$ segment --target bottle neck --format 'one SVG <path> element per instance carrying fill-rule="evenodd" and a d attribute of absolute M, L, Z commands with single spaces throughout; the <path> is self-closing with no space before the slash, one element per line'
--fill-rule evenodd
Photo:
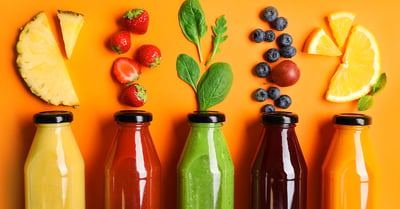
<path fill-rule="evenodd" d="M 222 123 L 200 123 L 190 122 L 190 126 L 193 128 L 220 128 L 222 127 Z"/>

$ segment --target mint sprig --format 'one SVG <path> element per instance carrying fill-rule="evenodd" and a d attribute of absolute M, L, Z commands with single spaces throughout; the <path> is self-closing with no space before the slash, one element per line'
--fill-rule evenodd
<path fill-rule="evenodd" d="M 374 95 L 380 91 L 385 87 L 387 82 L 387 78 L 386 73 L 382 73 L 379 78 L 377 82 L 373 85 L 370 93 L 361 97 L 358 102 L 358 111 L 363 111 L 367 110 L 372 107 L 374 102 L 373 97 Z"/>

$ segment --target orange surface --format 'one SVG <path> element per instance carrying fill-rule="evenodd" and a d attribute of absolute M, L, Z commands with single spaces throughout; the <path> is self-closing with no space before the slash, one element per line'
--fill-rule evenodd
<path fill-rule="evenodd" d="M 132 56 L 135 48 L 145 43 L 151 43 L 159 46 L 163 54 L 162 64 L 158 68 L 144 71 L 139 81 L 147 88 L 149 100 L 143 108 L 155 114 L 151 127 L 152 136 L 163 166 L 162 203 L 166 209 L 176 209 L 176 166 L 189 130 L 186 115 L 195 109 L 195 98 L 191 88 L 177 77 L 175 64 L 178 54 L 185 53 L 197 57 L 195 46 L 183 37 L 178 22 L 178 11 L 182 1 L 140 0 L 87 1 L 69 0 L 52 1 L 40 0 L 34 1 L 22 0 L 17 2 L 1 1 L 0 10 L 2 14 L 0 44 L 1 90 L 0 150 L 0 209 L 20 209 L 24 208 L 23 177 L 23 167 L 35 130 L 32 120 L 33 113 L 46 110 L 63 109 L 73 111 L 75 118 L 72 127 L 86 164 L 87 209 L 103 208 L 103 170 L 106 154 L 116 129 L 113 119 L 114 112 L 128 108 L 117 101 L 121 88 L 112 78 L 110 72 L 112 61 L 119 56 L 108 49 L 107 42 L 111 34 L 118 30 L 117 20 L 126 10 L 136 7 L 145 7 L 151 15 L 149 30 L 146 35 L 133 35 L 133 49 L 125 56 Z M 283 92 L 290 95 L 294 101 L 289 110 L 298 113 L 300 118 L 297 133 L 309 168 L 308 209 L 320 209 L 320 168 L 333 133 L 331 119 L 334 113 L 356 111 L 356 103 L 333 104 L 322 99 L 329 80 L 339 62 L 337 58 L 307 55 L 301 52 L 304 41 L 313 28 L 317 26 L 326 27 L 325 16 L 332 11 L 346 10 L 357 14 L 355 22 L 364 25 L 376 36 L 382 55 L 382 69 L 388 74 L 388 84 L 383 91 L 375 96 L 375 104 L 367 113 L 374 118 L 371 132 L 374 148 L 378 157 L 378 167 L 382 175 L 380 187 L 381 209 L 391 209 L 395 207 L 400 182 L 396 179 L 400 169 L 398 158 L 400 144 L 397 135 L 399 113 L 395 108 L 400 106 L 400 101 L 397 97 L 400 86 L 400 82 L 396 82 L 400 77 L 398 56 L 400 29 L 396 21 L 400 19 L 399 2 L 392 0 L 386 0 L 366 2 L 362 0 L 330 0 L 322 2 L 318 0 L 290 1 L 255 1 L 201 0 L 207 24 L 212 25 L 218 16 L 225 14 L 228 22 L 228 40 L 221 45 L 221 52 L 217 54 L 214 61 L 225 61 L 231 64 L 234 72 L 234 82 L 230 93 L 225 101 L 212 109 L 223 111 L 228 117 L 223 129 L 235 166 L 235 209 L 247 209 L 250 203 L 249 166 L 256 149 L 261 131 L 259 110 L 263 104 L 253 101 L 250 96 L 256 88 L 264 86 L 264 80 L 256 77 L 251 73 L 252 67 L 262 59 L 262 53 L 274 44 L 256 44 L 248 40 L 250 32 L 257 27 L 267 29 L 268 25 L 259 19 L 259 12 L 268 5 L 276 5 L 281 15 L 289 18 L 289 27 L 284 31 L 292 34 L 298 53 L 293 59 L 301 67 L 301 78 L 295 86 L 284 88 Z M 32 95 L 23 83 L 15 68 L 15 46 L 19 28 L 38 12 L 43 10 L 51 17 L 55 17 L 57 9 L 72 10 L 85 14 L 86 20 L 71 59 L 67 62 L 74 85 L 81 102 L 79 109 L 51 106 Z M 210 29 L 202 42 L 205 58 L 211 46 Z M 55 18 L 50 18 L 55 29 Z"/>

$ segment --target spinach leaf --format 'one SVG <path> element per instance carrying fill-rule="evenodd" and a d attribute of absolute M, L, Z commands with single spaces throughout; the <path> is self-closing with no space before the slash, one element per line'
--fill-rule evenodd
<path fill-rule="evenodd" d="M 200 62 L 203 62 L 203 59 L 201 51 L 201 45 L 200 43 L 201 39 L 205 34 L 207 30 L 207 27 L 205 23 L 205 16 L 199 1 L 197 0 L 186 0 L 181 6 L 179 12 L 179 20 L 181 28 L 187 39 L 196 44 L 198 52 L 200 58 Z"/>
<path fill-rule="evenodd" d="M 371 94 L 373 95 L 380 91 L 381 90 L 386 86 L 387 78 L 386 73 L 382 73 L 379 78 L 376 84 L 374 84 L 372 90 Z"/>
<path fill-rule="evenodd" d="M 211 55 L 209 59 L 206 64 L 207 65 L 209 65 L 215 54 L 220 51 L 219 45 L 227 39 L 227 35 L 223 36 L 223 34 L 227 31 L 227 27 L 225 26 L 227 22 L 224 15 L 216 19 L 216 25 L 211 27 L 214 33 L 214 36 L 212 36 L 213 46 L 213 50 Z"/>
<path fill-rule="evenodd" d="M 231 88 L 233 79 L 233 75 L 232 70 L 229 64 L 225 63 L 213 63 L 210 67 L 203 75 L 200 80 L 198 86 L 198 92 L 197 94 L 200 107 L 200 111 L 205 111 L 209 108 L 221 102 L 225 99 L 229 92 Z"/>
<path fill-rule="evenodd" d="M 362 96 L 358 102 L 358 111 L 363 111 L 367 110 L 373 106 L 373 96 L 369 95 L 365 95 L 363 96 Z"/>
<path fill-rule="evenodd" d="M 195 92 L 197 92 L 197 83 L 200 77 L 200 69 L 197 63 L 193 58 L 188 55 L 184 54 L 180 54 L 177 59 L 176 65 L 177 73 L 178 71 L 178 76 L 184 81 L 190 85 L 191 85 Z"/>

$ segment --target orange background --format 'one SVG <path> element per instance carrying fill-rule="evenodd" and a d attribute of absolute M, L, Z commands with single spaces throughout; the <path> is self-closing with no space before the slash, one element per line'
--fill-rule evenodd
<path fill-rule="evenodd" d="M 130 108 L 119 103 L 117 99 L 122 87 L 112 79 L 110 72 L 113 60 L 119 56 L 108 49 L 107 42 L 110 36 L 120 28 L 117 23 L 119 17 L 127 10 L 137 7 L 144 7 L 150 12 L 150 25 L 146 35 L 132 35 L 133 48 L 124 56 L 133 56 L 135 49 L 142 44 L 149 43 L 158 45 L 163 53 L 162 65 L 154 69 L 144 69 L 139 81 L 148 91 L 148 101 L 142 109 L 152 112 L 154 117 L 151 127 L 153 139 L 163 166 L 162 201 L 163 208 L 176 209 L 176 167 L 189 130 L 186 115 L 195 109 L 195 98 L 191 88 L 177 77 L 175 65 L 178 54 L 186 53 L 197 59 L 195 46 L 184 37 L 178 22 L 178 10 L 183 0 L 139 0 L 135 1 L 121 0 L 103 1 L 85 0 L 40 1 L 21 0 L 16 2 L 0 1 L 1 22 L 0 49 L 0 108 L 0 209 L 24 209 L 23 167 L 35 130 L 32 117 L 36 112 L 56 109 L 71 110 L 74 114 L 73 130 L 86 164 L 86 196 L 88 209 L 103 208 L 103 167 L 108 149 L 116 129 L 112 114 L 119 110 Z M 270 4 L 278 8 L 280 15 L 288 18 L 289 26 L 285 31 L 293 36 L 298 53 L 293 59 L 301 67 L 301 78 L 295 86 L 280 89 L 292 97 L 293 103 L 289 110 L 299 114 L 300 120 L 296 130 L 309 168 L 308 209 L 320 209 L 320 168 L 333 132 L 331 118 L 335 113 L 356 111 L 356 103 L 335 104 L 323 100 L 325 90 L 339 60 L 335 58 L 308 55 L 301 52 L 304 41 L 313 28 L 317 26 L 327 27 L 324 17 L 332 11 L 345 10 L 357 14 L 355 22 L 363 25 L 375 35 L 381 51 L 382 69 L 388 76 L 388 83 L 385 90 L 375 96 L 375 105 L 366 112 L 374 118 L 371 133 L 381 172 L 380 195 L 380 209 L 396 208 L 400 183 L 397 176 L 400 171 L 398 160 L 400 142 L 397 133 L 400 115 L 395 108 L 400 106 L 397 96 L 400 89 L 398 56 L 400 31 L 397 21 L 400 17 L 398 1 L 384 0 L 367 2 L 363 0 L 306 0 L 302 1 L 222 0 L 201 0 L 208 27 L 223 13 L 226 15 L 229 37 L 221 46 L 221 52 L 216 55 L 214 61 L 228 62 L 234 70 L 234 82 L 230 93 L 224 102 L 212 108 L 226 113 L 227 120 L 223 127 L 225 135 L 235 166 L 235 209 L 248 209 L 250 203 L 249 166 L 255 153 L 261 131 L 259 109 L 265 104 L 251 100 L 251 93 L 257 88 L 266 86 L 264 80 L 256 77 L 252 73 L 253 66 L 262 60 L 262 53 L 275 44 L 267 43 L 256 44 L 248 40 L 250 32 L 257 28 L 268 29 L 268 25 L 259 18 L 260 11 Z M 79 109 L 50 106 L 31 94 L 17 73 L 15 62 L 15 46 L 19 29 L 41 10 L 45 11 L 51 22 L 54 32 L 58 32 L 55 15 L 57 9 L 77 11 L 85 15 L 86 20 L 71 59 L 66 61 L 75 87 L 81 102 Z M 208 56 L 211 45 L 211 31 L 209 27 L 208 32 L 202 42 L 204 57 Z M 57 42 L 62 43 L 59 36 Z"/>

